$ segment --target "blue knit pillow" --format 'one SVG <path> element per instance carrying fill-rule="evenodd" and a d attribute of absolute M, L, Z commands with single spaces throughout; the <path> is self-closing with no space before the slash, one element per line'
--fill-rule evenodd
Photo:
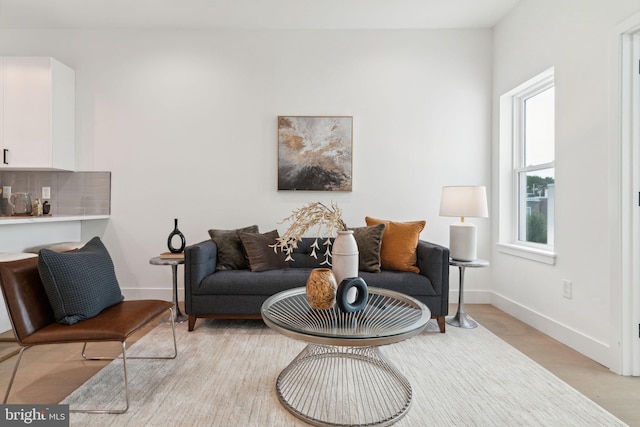
<path fill-rule="evenodd" d="M 57 322 L 70 325 L 92 317 L 96 315 L 106 308 L 118 303 L 124 299 L 117 281 L 113 263 L 105 246 L 98 237 L 94 237 L 84 247 L 72 252 L 57 252 L 43 248 L 39 253 L 38 270 Z"/>

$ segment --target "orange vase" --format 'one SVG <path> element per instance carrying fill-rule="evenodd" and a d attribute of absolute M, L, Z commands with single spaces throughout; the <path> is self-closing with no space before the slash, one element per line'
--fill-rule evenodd
<path fill-rule="evenodd" d="M 334 306 L 335 302 L 337 286 L 336 280 L 331 269 L 325 268 L 316 268 L 311 271 L 306 283 L 306 296 L 310 306 L 315 309 L 323 310 L 327 310 Z"/>

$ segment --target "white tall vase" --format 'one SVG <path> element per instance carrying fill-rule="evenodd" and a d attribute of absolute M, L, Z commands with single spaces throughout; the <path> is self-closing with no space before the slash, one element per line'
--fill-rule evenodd
<path fill-rule="evenodd" d="M 338 231 L 338 234 L 334 241 L 332 248 L 332 268 L 338 287 L 343 279 L 350 277 L 358 277 L 359 257 L 359 253 L 356 241 L 351 230 L 345 231 Z"/>

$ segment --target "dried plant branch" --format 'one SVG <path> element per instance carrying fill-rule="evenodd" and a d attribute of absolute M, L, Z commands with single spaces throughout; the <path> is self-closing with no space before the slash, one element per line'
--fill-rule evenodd
<path fill-rule="evenodd" d="M 276 244 L 270 245 L 276 252 L 279 250 L 285 253 L 287 261 L 293 260 L 292 255 L 302 237 L 306 235 L 315 228 L 315 235 L 316 239 L 312 245 L 312 251 L 311 256 L 317 258 L 317 251 L 320 250 L 318 241 L 323 231 L 333 236 L 338 231 L 343 231 L 347 229 L 346 225 L 342 219 L 342 210 L 332 201 L 329 207 L 320 202 L 312 202 L 294 211 L 290 216 L 284 219 L 281 223 L 290 222 L 290 226 L 283 235 L 276 239 Z M 328 238 L 322 243 L 326 248 L 324 255 L 325 259 L 321 264 L 331 265 L 329 260 L 331 256 L 330 246 L 332 241 Z"/>

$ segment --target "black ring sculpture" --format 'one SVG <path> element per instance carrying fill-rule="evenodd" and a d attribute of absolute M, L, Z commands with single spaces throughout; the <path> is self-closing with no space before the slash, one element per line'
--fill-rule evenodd
<path fill-rule="evenodd" d="M 339 309 L 348 313 L 359 311 L 364 308 L 368 299 L 368 288 L 366 282 L 360 277 L 353 277 L 349 278 L 345 278 L 340 284 L 337 289 L 336 296 L 336 303 Z M 348 291 L 353 288 L 356 288 L 357 294 L 355 301 L 351 303 L 347 300 Z"/>

